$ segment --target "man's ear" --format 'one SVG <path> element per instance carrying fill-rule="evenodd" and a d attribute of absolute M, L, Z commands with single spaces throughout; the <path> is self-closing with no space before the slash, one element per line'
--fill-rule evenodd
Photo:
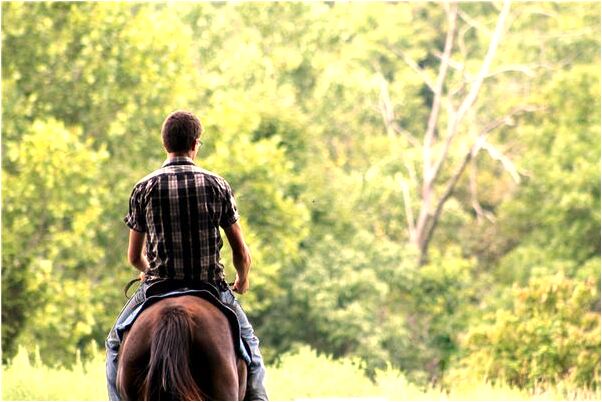
<path fill-rule="evenodd" d="M 193 146 L 191 150 L 196 153 L 197 152 L 199 147 L 199 143 L 198 140 L 196 140 L 193 142 Z"/>

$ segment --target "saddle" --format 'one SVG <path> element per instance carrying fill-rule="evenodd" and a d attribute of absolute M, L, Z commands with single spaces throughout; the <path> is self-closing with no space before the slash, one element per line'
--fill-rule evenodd
<path fill-rule="evenodd" d="M 178 280 L 166 279 L 162 279 L 151 283 L 145 292 L 146 300 L 139 306 L 119 325 L 115 329 L 121 343 L 122 342 L 124 333 L 131 327 L 139 315 L 148 307 L 160 300 L 171 297 L 177 297 L 187 295 L 197 296 L 211 303 L 223 313 L 228 320 L 232 329 L 232 333 L 234 345 L 240 345 L 236 348 L 238 356 L 250 364 L 251 360 L 250 348 L 242 338 L 239 323 L 235 312 L 232 306 L 222 302 L 219 297 L 219 289 L 214 285 L 207 282 L 186 282 Z"/>

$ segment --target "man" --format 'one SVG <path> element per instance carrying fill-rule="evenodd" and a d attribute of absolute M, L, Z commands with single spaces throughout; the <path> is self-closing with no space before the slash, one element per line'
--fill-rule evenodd
<path fill-rule="evenodd" d="M 107 377 L 110 400 L 120 400 L 115 384 L 120 340 L 115 330 L 118 325 L 125 321 L 132 311 L 146 300 L 145 291 L 152 282 L 163 279 L 181 280 L 185 283 L 200 281 L 209 282 L 219 289 L 220 299 L 235 310 L 240 326 L 242 336 L 251 349 L 251 359 L 248 372 L 246 400 L 268 400 L 263 383 L 265 369 L 254 331 L 232 291 L 242 294 L 248 290 L 251 258 L 238 222 L 239 216 L 231 188 L 223 178 L 199 167 L 193 162 L 201 144 L 200 139 L 203 129 L 198 118 L 190 112 L 177 111 L 170 114 L 163 123 L 162 132 L 163 144 L 168 156 L 162 167 L 142 179 L 135 185 L 130 198 L 129 212 L 124 219 L 129 229 L 128 261 L 141 272 L 141 286 L 122 310 L 106 341 L 107 357 Z M 220 250 L 223 244 L 218 227 L 223 227 L 233 252 L 233 261 L 237 272 L 235 281 L 231 291 L 224 279 L 223 266 L 220 261 Z"/>

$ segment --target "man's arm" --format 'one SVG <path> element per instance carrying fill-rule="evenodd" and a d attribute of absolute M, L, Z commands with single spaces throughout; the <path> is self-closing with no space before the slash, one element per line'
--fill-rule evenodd
<path fill-rule="evenodd" d="M 238 222 L 236 222 L 224 230 L 232 250 L 233 256 L 233 262 L 237 272 L 236 279 L 232 290 L 241 294 L 245 293 L 249 287 L 249 280 L 248 276 L 251 264 L 251 256 L 248 248 L 245 243 L 241 227 Z"/>
<path fill-rule="evenodd" d="M 142 272 L 140 276 L 141 280 L 145 279 L 144 278 L 144 273 L 148 268 L 148 262 L 143 252 L 145 236 L 145 233 L 130 229 L 129 237 L 128 256 L 128 262 L 136 268 Z"/>

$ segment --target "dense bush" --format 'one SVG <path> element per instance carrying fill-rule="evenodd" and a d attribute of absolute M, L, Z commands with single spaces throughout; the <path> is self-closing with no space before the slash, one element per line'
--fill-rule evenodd
<path fill-rule="evenodd" d="M 563 274 L 532 277 L 526 287 L 514 286 L 507 295 L 509 305 L 483 317 L 483 322 L 476 322 L 466 335 L 464 345 L 466 356 L 459 364 L 467 371 L 492 381 L 503 380 L 520 387 L 536 388 L 539 384 L 566 381 L 580 387 L 600 388 L 600 342 L 599 284 L 593 276 L 583 280 L 566 278 Z"/>

